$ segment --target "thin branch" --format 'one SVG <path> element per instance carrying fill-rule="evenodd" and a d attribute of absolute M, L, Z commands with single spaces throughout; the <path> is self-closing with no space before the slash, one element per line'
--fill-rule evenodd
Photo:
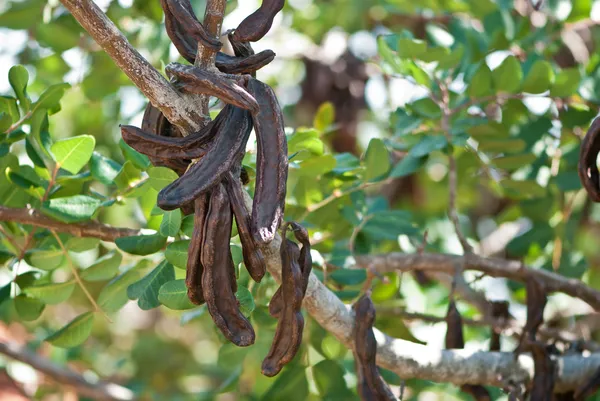
<path fill-rule="evenodd" d="M 22 208 L 13 208 L 0 206 L 0 221 L 14 222 L 22 224 L 26 224 L 34 226 L 71 234 L 78 237 L 91 237 L 100 239 L 106 241 L 114 242 L 116 238 L 128 236 L 140 235 L 141 231 L 133 229 L 112 227 L 98 222 L 72 223 L 63 223 L 46 216 L 34 209 Z"/>
<path fill-rule="evenodd" d="M 528 278 L 534 278 L 543 283 L 548 292 L 561 292 L 584 301 L 596 310 L 600 310 L 600 292 L 593 289 L 578 280 L 567 278 L 546 270 L 529 268 L 518 261 L 513 261 L 495 258 L 487 258 L 471 254 L 462 256 L 445 254 L 434 254 L 426 253 L 420 254 L 391 253 L 383 255 L 363 255 L 355 257 L 357 265 L 363 267 L 372 266 L 381 273 L 418 270 L 434 272 L 444 272 L 453 275 L 458 264 L 464 266 L 464 270 L 473 270 L 482 272 L 489 276 L 504 278 L 524 283 Z"/>
<path fill-rule="evenodd" d="M 199 103 L 199 97 L 191 95 L 184 95 L 178 92 L 138 51 L 134 49 L 125 37 L 114 24 L 100 9 L 92 0 L 61 0 L 62 3 L 79 23 L 113 60 L 143 94 L 149 99 L 151 103 L 161 111 L 170 122 L 191 132 L 200 128 L 198 123 L 201 119 Z"/>
<path fill-rule="evenodd" d="M 83 396 L 98 400 L 131 401 L 137 399 L 131 390 L 113 383 L 99 382 L 93 382 L 82 375 L 69 369 L 54 365 L 53 363 L 28 349 L 12 342 L 0 342 L 0 353 L 5 355 L 13 359 L 29 365 L 53 380 L 64 385 L 72 387 Z"/>

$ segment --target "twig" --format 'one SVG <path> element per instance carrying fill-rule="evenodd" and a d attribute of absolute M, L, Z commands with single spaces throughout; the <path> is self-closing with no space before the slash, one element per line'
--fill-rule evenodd
<path fill-rule="evenodd" d="M 26 208 L 13 208 L 0 206 L 0 221 L 6 221 L 20 223 L 53 230 L 70 234 L 79 237 L 91 237 L 100 239 L 106 241 L 114 242 L 116 238 L 128 236 L 141 235 L 140 230 L 125 228 L 118 228 L 96 222 L 74 223 L 65 223 L 57 221 L 49 217 L 34 209 Z"/>
<path fill-rule="evenodd" d="M 93 382 L 82 375 L 72 370 L 55 365 L 48 360 L 33 352 L 26 348 L 11 342 L 0 342 L 0 353 L 30 366 L 57 382 L 67 386 L 73 387 L 77 392 L 83 396 L 98 400 L 132 401 L 136 399 L 134 393 L 130 390 L 117 384 L 104 382 Z"/>

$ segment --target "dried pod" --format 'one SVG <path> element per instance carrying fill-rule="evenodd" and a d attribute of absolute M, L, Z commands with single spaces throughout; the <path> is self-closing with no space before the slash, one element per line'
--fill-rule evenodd
<path fill-rule="evenodd" d="M 235 56 L 240 57 L 246 57 L 250 56 L 254 54 L 254 50 L 249 42 L 242 42 L 235 39 L 233 31 L 228 33 L 228 38 L 234 52 Z"/>
<path fill-rule="evenodd" d="M 375 308 L 369 295 L 365 294 L 352 306 L 355 314 L 355 321 L 353 333 L 354 345 L 354 353 L 358 384 L 357 390 L 361 400 L 367 401 L 375 401 L 396 400 L 396 398 L 380 375 L 376 363 L 377 344 L 375 338 L 373 330 L 373 326 L 376 316 Z"/>
<path fill-rule="evenodd" d="M 186 173 L 160 191 L 157 201 L 158 206 L 164 210 L 172 210 L 184 204 L 193 200 L 198 196 L 220 182 L 236 163 L 239 163 L 244 153 L 247 141 L 251 131 L 251 118 L 248 112 L 236 107 L 227 105 L 219 114 L 223 114 L 223 124 L 219 128 L 214 141 L 208 150 L 206 156 L 189 168 Z"/>
<path fill-rule="evenodd" d="M 229 104 L 236 106 L 240 108 L 256 112 L 258 108 L 257 102 L 238 82 L 213 72 L 195 67 L 175 63 L 171 63 L 166 66 L 165 71 L 169 77 L 175 77 L 181 85 L 181 89 L 185 92 L 214 96 Z"/>
<path fill-rule="evenodd" d="M 501 319 L 506 321 L 510 318 L 509 309 L 509 302 L 505 301 L 494 301 L 490 303 L 492 307 L 491 310 L 492 318 L 495 320 Z M 500 334 L 496 331 L 492 325 L 491 330 L 490 347 L 490 351 L 501 351 Z"/>
<path fill-rule="evenodd" d="M 293 242 L 285 239 L 286 226 L 284 225 L 280 250 L 282 265 L 282 279 L 281 283 L 283 303 L 283 308 L 279 317 L 275 335 L 270 349 L 262 364 L 262 374 L 271 377 L 277 375 L 285 365 L 291 361 L 299 350 L 302 340 L 304 321 L 301 311 L 302 299 L 302 272 L 298 264 L 299 252 L 298 246 Z"/>
<path fill-rule="evenodd" d="M 242 246 L 244 263 L 249 274 L 255 282 L 261 281 L 266 271 L 266 263 L 261 249 L 257 247 L 252 237 L 250 230 L 250 215 L 245 205 L 243 191 L 240 183 L 230 171 L 225 178 L 225 184 L 232 206 L 238 228 L 238 232 Z"/>
<path fill-rule="evenodd" d="M 263 0 L 259 9 L 244 19 L 236 29 L 233 35 L 234 39 L 239 42 L 255 42 L 261 39 L 270 29 L 276 15 L 283 9 L 285 2 L 284 0 Z"/>
<path fill-rule="evenodd" d="M 555 377 L 555 364 L 551 357 L 545 344 L 537 342 L 533 342 L 528 344 L 534 361 L 534 374 L 530 396 L 530 400 L 552 400 L 552 395 L 554 391 Z"/>
<path fill-rule="evenodd" d="M 311 248 L 308 233 L 304 227 L 295 222 L 291 222 L 290 224 L 297 240 L 302 243 L 302 248 L 299 255 L 298 262 L 302 271 L 303 281 L 303 287 L 302 291 L 303 297 L 305 296 L 312 267 L 312 258 L 310 252 Z M 283 300 L 281 290 L 281 286 L 275 293 L 269 303 L 269 312 L 271 316 L 278 318 L 283 307 Z"/>
<path fill-rule="evenodd" d="M 248 346 L 254 343 L 255 333 L 250 323 L 240 311 L 235 294 L 237 288 L 235 270 L 229 244 L 232 225 L 232 218 L 231 205 L 224 187 L 221 183 L 214 187 L 210 197 L 209 206 L 206 218 L 201 253 L 201 262 L 203 267 L 202 282 L 203 295 L 210 313 L 216 325 L 228 340 L 239 346 Z"/>
<path fill-rule="evenodd" d="M 166 32 L 180 54 L 190 63 L 194 64 L 198 46 L 197 40 L 187 33 L 182 24 L 174 15 L 169 8 L 166 0 L 161 0 L 161 5 L 165 15 L 165 22 Z"/>
<path fill-rule="evenodd" d="M 243 57 L 239 57 L 231 56 L 221 52 L 217 53 L 215 65 L 221 72 L 228 74 L 252 74 L 268 64 L 275 58 L 275 53 L 271 50 L 264 50 L 259 53 Z"/>
<path fill-rule="evenodd" d="M 600 151 L 600 118 L 596 118 L 592 123 L 585 136 L 581 145 L 578 167 L 578 171 L 581 182 L 593 202 L 600 202 L 600 176 L 597 164 L 597 158 Z"/>
<path fill-rule="evenodd" d="M 547 302 L 547 295 L 543 284 L 534 278 L 528 278 L 526 285 L 527 311 L 527 320 L 523 332 L 529 342 L 534 342 L 535 340 L 536 334 L 543 321 L 544 310 Z"/>
<path fill-rule="evenodd" d="M 194 202 L 195 207 L 194 216 L 194 226 L 189 248 L 188 253 L 188 258 L 186 270 L 186 277 L 185 281 L 187 289 L 187 295 L 191 302 L 197 305 L 201 305 L 205 302 L 202 287 L 202 275 L 204 270 L 201 259 L 201 252 L 203 244 L 205 223 L 208 206 L 209 194 L 201 194 Z"/>
<path fill-rule="evenodd" d="M 283 116 L 275 95 L 272 89 L 267 85 L 255 79 L 251 79 L 248 84 L 248 88 L 259 104 L 259 111 L 253 113 L 253 122 L 257 140 L 256 182 L 252 214 L 252 234 L 258 243 L 268 243 L 272 241 L 283 217 L 285 204 L 286 185 L 288 170 L 287 143 L 285 134 Z"/>
<path fill-rule="evenodd" d="M 206 30 L 196 17 L 189 0 L 161 0 L 161 4 L 165 14 L 165 21 L 176 20 L 183 31 L 196 40 L 202 42 L 203 45 L 213 50 L 219 50 L 222 46 L 218 38 L 213 37 Z M 168 18 L 166 14 L 170 14 Z"/>

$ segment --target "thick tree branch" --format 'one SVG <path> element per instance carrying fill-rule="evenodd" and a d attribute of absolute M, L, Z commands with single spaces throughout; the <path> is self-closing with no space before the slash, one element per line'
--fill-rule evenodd
<path fill-rule="evenodd" d="M 383 255 L 373 255 L 356 257 L 357 264 L 362 267 L 370 267 L 381 273 L 400 271 L 420 270 L 453 274 L 457 266 L 463 266 L 464 270 L 476 270 L 492 277 L 501 277 L 520 282 L 525 282 L 530 276 L 544 284 L 547 292 L 561 292 L 584 301 L 596 310 L 600 310 L 600 292 L 587 286 L 579 280 L 566 278 L 546 270 L 529 268 L 520 262 L 494 258 L 486 258 L 471 254 L 462 256 L 442 254 L 415 254 L 391 253 Z"/>
<path fill-rule="evenodd" d="M 44 215 L 35 209 L 17 208 L 12 208 L 0 206 L 0 221 L 13 222 L 31 225 L 70 234 L 79 237 L 89 237 L 98 238 L 105 241 L 114 242 L 116 238 L 137 235 L 141 235 L 139 230 L 124 228 L 117 228 L 96 222 L 74 223 L 65 223 L 57 221 Z"/>
<path fill-rule="evenodd" d="M 137 399 L 131 390 L 113 383 L 99 382 L 92 382 L 80 374 L 69 369 L 58 366 L 37 354 L 15 343 L 9 342 L 0 342 L 0 353 L 5 355 L 13 359 L 27 364 L 60 384 L 72 387 L 80 394 L 93 399 L 100 400 L 130 401 Z"/>
<path fill-rule="evenodd" d="M 163 113 L 170 122 L 190 132 L 199 129 L 199 121 L 201 121 L 199 97 L 191 95 L 185 95 L 180 93 L 146 60 L 131 45 L 125 37 L 114 24 L 99 8 L 92 0 L 61 0 L 61 2 L 81 25 L 112 59 L 117 65 L 142 92 L 150 101 L 156 107 Z"/>

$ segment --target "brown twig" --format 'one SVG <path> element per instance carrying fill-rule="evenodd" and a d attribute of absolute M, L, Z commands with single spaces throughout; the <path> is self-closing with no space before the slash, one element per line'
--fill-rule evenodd
<path fill-rule="evenodd" d="M 0 342 L 0 354 L 6 355 L 10 358 L 29 365 L 53 380 L 64 385 L 72 387 L 83 396 L 98 400 L 132 401 L 136 399 L 134 393 L 130 390 L 117 384 L 98 381 L 99 382 L 93 382 L 87 379 L 82 375 L 76 372 L 66 368 L 58 366 L 46 359 L 24 347 L 12 342 Z"/>

